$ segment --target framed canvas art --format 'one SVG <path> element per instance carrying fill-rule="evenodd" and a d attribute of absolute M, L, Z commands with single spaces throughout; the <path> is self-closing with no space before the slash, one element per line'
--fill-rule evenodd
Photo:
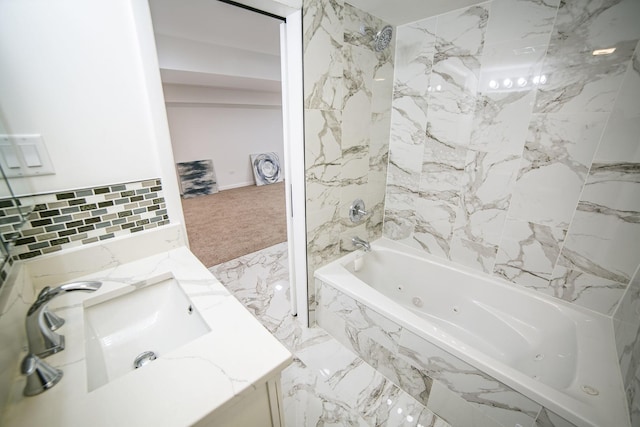
<path fill-rule="evenodd" d="M 275 183 L 282 181 L 283 177 L 279 157 L 275 152 L 265 152 L 267 153 L 251 154 L 250 157 L 257 187 L 258 186 Z"/>
<path fill-rule="evenodd" d="M 218 192 L 218 188 L 212 160 L 201 160 L 195 161 L 177 163 L 177 169 L 180 181 L 183 197 L 187 198 L 194 197 L 201 195 L 213 194 Z"/>

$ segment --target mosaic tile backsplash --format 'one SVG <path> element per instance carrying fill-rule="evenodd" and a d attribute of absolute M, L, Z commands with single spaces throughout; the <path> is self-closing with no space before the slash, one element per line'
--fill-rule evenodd
<path fill-rule="evenodd" d="M 160 178 L 142 181 L 81 189 L 56 193 L 20 197 L 20 205 L 34 207 L 20 230 L 16 232 L 21 219 L 18 209 L 10 200 L 0 200 L 0 234 L 4 241 L 14 241 L 11 253 L 14 260 L 23 260 L 73 247 L 96 242 L 168 224 L 169 220 Z"/>

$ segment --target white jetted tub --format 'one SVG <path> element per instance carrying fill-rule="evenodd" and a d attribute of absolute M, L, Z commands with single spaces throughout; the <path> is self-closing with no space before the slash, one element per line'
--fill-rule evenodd
<path fill-rule="evenodd" d="M 630 426 L 629 418 L 615 346 L 614 332 L 610 319 L 593 312 L 493 277 L 456 266 L 390 240 L 382 238 L 373 243 L 371 252 L 356 251 L 316 271 L 317 278 L 417 335 L 578 426 L 619 427 Z"/>

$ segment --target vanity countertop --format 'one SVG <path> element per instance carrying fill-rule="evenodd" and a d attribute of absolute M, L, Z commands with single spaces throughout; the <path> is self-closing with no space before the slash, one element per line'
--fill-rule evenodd
<path fill-rule="evenodd" d="M 63 259 L 64 269 L 54 256 L 38 262 L 38 272 L 49 264 L 54 272 L 49 276 L 30 273 L 22 286 L 28 281 L 36 293 L 45 283 L 52 287 L 72 280 L 97 280 L 103 282 L 103 287 L 95 293 L 73 292 L 52 301 L 50 307 L 67 321 L 58 332 L 66 336 L 66 349 L 45 359 L 50 364 L 63 370 L 65 375 L 54 387 L 34 397 L 23 397 L 25 377 L 17 376 L 10 393 L 10 398 L 0 424 L 7 427 L 18 426 L 123 426 L 127 425 L 186 426 L 194 424 L 215 410 L 229 405 L 280 373 L 291 361 L 291 355 L 223 286 L 195 257 L 185 246 L 174 245 L 173 249 L 131 261 L 135 256 L 117 258 L 114 247 L 93 249 L 93 254 L 80 251 Z M 210 328 L 210 332 L 164 355 L 140 369 L 134 370 L 92 391 L 88 391 L 85 355 L 83 301 L 114 290 L 167 274 L 173 275 Z M 98 263 L 98 267 L 81 266 L 90 262 Z M 20 268 L 34 268 L 27 263 Z M 132 246 L 127 251 L 136 251 Z M 147 235 L 146 240 L 153 242 Z"/>

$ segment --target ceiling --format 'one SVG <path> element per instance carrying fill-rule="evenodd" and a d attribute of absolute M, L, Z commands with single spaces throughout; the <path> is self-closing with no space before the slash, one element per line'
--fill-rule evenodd
<path fill-rule="evenodd" d="M 279 24 L 283 21 L 214 0 L 150 0 L 150 4 L 154 30 L 157 33 L 195 41 L 221 45 L 268 54 L 279 55 Z"/>
<path fill-rule="evenodd" d="M 283 21 L 215 0 L 149 0 L 155 33 L 179 39 L 183 42 L 189 41 L 236 49 L 239 54 L 246 56 L 252 52 L 280 57 L 279 25 Z M 394 25 L 401 25 L 478 3 L 478 0 L 347 0 L 350 4 Z M 180 69 L 160 69 L 164 83 L 247 89 L 272 92 L 279 91 L 280 83 L 272 78 L 248 78 L 211 71 Z M 272 12 L 280 9 L 268 10 L 269 5 L 277 5 L 288 11 L 297 0 L 238 0 L 238 2 L 255 7 L 266 6 L 260 9 Z M 162 53 L 159 46 L 159 56 L 162 60 Z"/>
<path fill-rule="evenodd" d="M 238 54 L 220 58 L 220 62 L 226 61 L 225 72 L 235 63 L 239 70 L 246 70 L 250 63 L 247 59 L 253 54 L 257 58 L 263 58 L 267 55 L 273 56 L 273 62 L 279 63 L 280 49 L 280 32 L 279 27 L 281 20 L 267 16 L 214 0 L 149 0 L 154 30 L 157 35 L 167 36 L 179 40 L 183 46 L 190 44 L 192 49 L 184 48 L 185 67 L 173 68 L 163 67 L 163 60 L 170 52 L 162 51 L 164 44 L 158 44 L 158 55 L 160 60 L 162 81 L 166 84 L 190 85 L 260 91 L 265 92 L 279 92 L 281 88 L 280 79 L 241 76 L 246 73 L 239 72 L 234 75 L 216 70 L 214 63 L 211 69 L 189 69 L 188 63 L 201 62 L 188 59 L 189 55 L 207 55 L 207 51 L 201 48 L 204 42 L 212 47 L 225 47 L 224 52 L 234 52 Z M 174 54 L 172 62 L 178 62 Z M 277 68 L 275 74 L 279 75 Z"/>

